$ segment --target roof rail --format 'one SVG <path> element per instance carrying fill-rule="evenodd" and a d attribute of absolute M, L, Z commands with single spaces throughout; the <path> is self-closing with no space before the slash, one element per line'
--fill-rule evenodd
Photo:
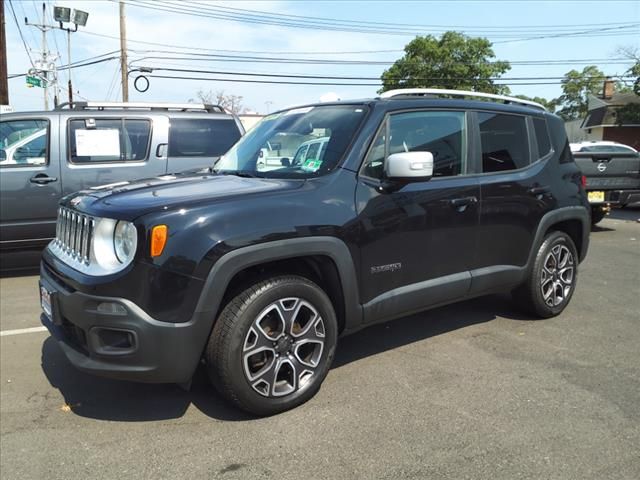
<path fill-rule="evenodd" d="M 539 103 L 514 97 L 502 95 L 461 90 L 428 88 L 408 88 L 406 89 L 398 89 L 386 91 L 380 95 L 380 98 L 391 98 L 403 96 L 419 96 L 423 95 L 444 96 L 451 96 L 474 97 L 501 101 L 507 103 L 518 104 L 537 108 L 547 111 L 546 107 Z"/>
<path fill-rule="evenodd" d="M 133 102 L 65 102 L 57 105 L 56 110 L 62 110 L 66 109 L 73 110 L 89 110 L 93 109 L 98 110 L 125 109 L 139 109 L 169 111 L 186 111 L 203 110 L 212 113 L 228 113 L 221 105 L 188 103 L 155 103 Z"/>

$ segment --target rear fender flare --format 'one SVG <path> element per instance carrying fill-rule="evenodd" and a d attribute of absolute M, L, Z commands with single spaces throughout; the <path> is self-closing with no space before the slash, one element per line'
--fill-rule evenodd
<path fill-rule="evenodd" d="M 578 220 L 581 224 L 582 247 L 580 250 L 580 262 L 585 258 L 588 250 L 591 221 L 590 220 L 590 212 L 586 207 L 580 206 L 572 206 L 570 207 L 563 207 L 549 212 L 543 216 L 538 226 L 525 269 L 528 272 L 533 265 L 539 247 L 542 243 L 546 234 L 554 225 L 567 220 Z"/>

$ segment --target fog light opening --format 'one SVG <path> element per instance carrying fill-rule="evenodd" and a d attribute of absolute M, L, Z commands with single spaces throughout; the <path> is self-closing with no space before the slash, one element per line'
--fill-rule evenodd
<path fill-rule="evenodd" d="M 92 329 L 91 333 L 94 340 L 94 348 L 97 353 L 104 354 L 124 354 L 133 352 L 137 347 L 136 334 L 132 331 L 126 330 L 112 329 L 99 327 Z"/>
<path fill-rule="evenodd" d="M 103 302 L 97 305 L 97 312 L 102 314 L 113 315 L 126 316 L 127 312 L 126 308 L 122 305 L 117 303 L 111 302 Z"/>

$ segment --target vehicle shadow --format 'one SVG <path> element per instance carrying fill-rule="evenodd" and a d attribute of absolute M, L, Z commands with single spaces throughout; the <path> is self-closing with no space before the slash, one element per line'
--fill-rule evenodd
<path fill-rule="evenodd" d="M 599 224 L 597 224 L 591 226 L 591 233 L 609 232 L 614 231 L 616 230 L 612 228 L 605 227 Z"/>
<path fill-rule="evenodd" d="M 54 339 L 50 337 L 45 340 L 42 349 L 42 369 L 51 385 L 60 391 L 71 411 L 80 416 L 102 420 L 136 422 L 164 420 L 182 417 L 191 403 L 207 416 L 223 421 L 247 421 L 255 418 L 227 404 L 209 385 L 202 367 L 197 371 L 191 389 L 186 391 L 176 385 L 160 385 L 126 382 L 96 377 L 79 371 L 70 364 Z M 332 368 L 338 368 L 367 357 L 473 325 L 492 321 L 498 316 L 514 320 L 531 320 L 533 319 L 516 311 L 508 295 L 494 295 L 443 307 L 364 329 L 340 340 Z"/>
<path fill-rule="evenodd" d="M 626 207 L 624 208 L 616 208 L 612 209 L 607 218 L 611 219 L 637 222 L 640 218 L 640 207 Z"/>
<path fill-rule="evenodd" d="M 605 220 L 615 220 L 631 222 L 640 222 L 640 207 L 625 207 L 623 208 L 612 208 L 608 215 L 605 218 Z M 611 228 L 600 223 L 596 225 L 592 225 L 590 232 L 595 233 L 615 231 L 615 228 Z"/>

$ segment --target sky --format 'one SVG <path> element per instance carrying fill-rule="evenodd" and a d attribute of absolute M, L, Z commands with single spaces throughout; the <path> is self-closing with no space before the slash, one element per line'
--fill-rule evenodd
<path fill-rule="evenodd" d="M 606 75 L 622 75 L 631 64 L 619 60 L 618 47 L 640 47 L 640 0 L 459 1 L 455 0 L 441 1 L 289 1 L 125 0 L 130 70 L 143 67 L 290 75 L 379 77 L 381 73 L 402 55 L 404 46 L 417 34 L 439 35 L 446 30 L 456 30 L 474 36 L 484 36 L 492 40 L 496 59 L 513 62 L 560 61 L 553 65 L 514 64 L 505 77 L 560 77 L 573 68 L 581 70 L 587 64 L 597 65 Z M 155 102 L 184 102 L 197 99 L 197 91 L 219 91 L 243 97 L 243 105 L 252 111 L 263 113 L 294 105 L 316 102 L 323 94 L 334 93 L 342 99 L 374 97 L 380 85 L 292 85 L 245 83 L 232 81 L 149 78 L 149 90 L 143 93 L 135 91 L 132 73 L 129 84 L 130 101 Z M 100 58 L 119 55 L 119 3 L 109 0 L 46 0 L 48 15 L 52 13 L 54 4 L 90 12 L 87 25 L 71 35 L 73 63 L 115 51 Z M 38 57 L 41 49 L 41 33 L 36 28 L 24 25 L 24 16 L 31 22 L 41 21 L 42 0 L 5 0 L 8 71 L 10 75 L 25 74 L 32 67 L 13 16 L 15 12 L 24 40 L 32 58 Z M 72 70 L 72 79 L 77 98 L 95 101 L 121 101 L 119 60 L 114 59 Z M 42 88 L 28 88 L 23 76 L 9 79 L 10 105 L 17 111 L 42 109 L 44 104 Z M 367 27 L 393 33 L 303 27 L 311 20 L 294 16 L 368 23 Z M 512 94 L 556 98 L 561 92 L 558 80 L 552 79 L 550 85 L 510 85 Z M 368 61 L 377 63 L 355 64 L 268 63 L 236 56 Z M 59 55 L 58 65 L 68 64 L 66 31 L 52 30 L 47 34 L 49 50 Z M 155 70 L 156 75 L 279 81 L 283 78 L 171 72 Z M 298 27 L 249 22 L 262 12 L 290 15 L 285 23 L 295 23 Z M 552 37 L 566 31 L 589 31 L 590 36 Z M 67 71 L 60 71 L 59 79 L 64 88 L 61 101 L 66 101 Z M 380 81 L 322 80 L 329 82 L 376 84 Z M 241 9 L 220 14 L 219 7 Z M 243 21 L 230 21 L 231 12 Z M 565 60 L 595 60 L 570 63 Z M 354 30 L 353 24 L 343 23 L 349 29 Z M 303 82 L 315 81 L 304 79 L 288 79 Z"/>

